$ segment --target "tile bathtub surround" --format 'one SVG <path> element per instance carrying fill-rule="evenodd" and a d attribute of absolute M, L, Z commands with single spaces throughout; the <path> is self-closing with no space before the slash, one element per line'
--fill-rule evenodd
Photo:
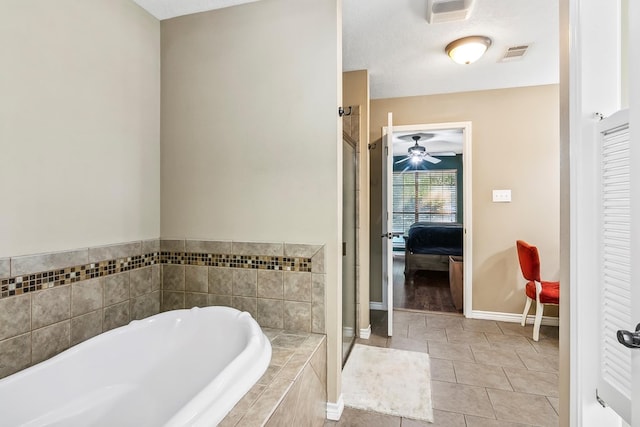
<path fill-rule="evenodd" d="M 0 259 L 0 379 L 107 330 L 127 324 L 131 320 L 144 318 L 165 310 L 210 305 L 226 305 L 250 312 L 263 326 L 294 329 L 304 332 L 324 333 L 324 247 L 320 245 L 226 242 L 191 240 L 162 240 L 156 239 L 86 249 Z"/>
<path fill-rule="evenodd" d="M 246 427 L 259 426 L 323 426 L 325 418 L 326 392 L 326 336 L 317 334 L 293 333 L 277 329 L 263 328 L 266 335 L 270 338 L 272 345 L 272 359 L 266 372 L 258 382 L 235 406 L 219 425 L 223 427 L 240 426 Z"/>
<path fill-rule="evenodd" d="M 324 247 L 319 245 L 199 241 L 161 240 L 159 261 L 162 266 L 162 311 L 206 305 L 228 305 L 250 313 L 262 327 L 281 328 L 295 331 L 319 333 L 325 333 L 325 294 Z M 211 250 L 231 250 L 233 253 L 218 253 L 204 252 Z"/>
<path fill-rule="evenodd" d="M 23 256 L 0 260 L 0 378 L 10 375 L 31 365 L 45 360 L 72 346 L 110 329 L 157 313 L 160 309 L 160 268 L 158 264 L 160 241 L 143 241 L 48 254 Z"/>

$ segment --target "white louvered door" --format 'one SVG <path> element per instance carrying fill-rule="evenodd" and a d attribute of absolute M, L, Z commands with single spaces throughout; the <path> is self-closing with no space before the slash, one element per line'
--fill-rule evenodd
<path fill-rule="evenodd" d="M 599 189 L 600 195 L 599 260 L 599 274 L 601 310 L 600 316 L 600 369 L 598 387 L 598 396 L 627 422 L 631 423 L 632 369 L 632 350 L 618 343 L 616 335 L 617 330 L 629 330 L 635 323 L 632 314 L 632 278 L 631 233 L 632 222 L 631 209 L 631 169 L 629 119 L 628 110 L 623 110 L 602 121 L 599 127 Z"/>

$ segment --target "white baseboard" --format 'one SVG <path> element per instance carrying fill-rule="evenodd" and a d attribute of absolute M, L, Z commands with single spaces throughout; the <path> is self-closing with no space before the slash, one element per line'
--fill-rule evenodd
<path fill-rule="evenodd" d="M 368 325 L 368 327 L 363 329 L 359 329 L 359 338 L 364 339 L 369 339 L 371 334 L 371 325 Z"/>
<path fill-rule="evenodd" d="M 387 310 L 387 306 L 381 302 L 370 302 L 370 309 L 373 310 L 382 310 L 386 311 Z"/>
<path fill-rule="evenodd" d="M 522 318 L 521 314 L 510 313 L 494 312 L 486 311 L 472 310 L 469 318 L 476 319 L 500 321 L 505 322 L 520 323 Z M 541 325 L 554 326 L 559 326 L 559 318 L 543 316 L 542 319 Z M 528 315 L 526 323 L 529 324 L 534 324 L 535 315 Z"/>
<path fill-rule="evenodd" d="M 344 409 L 344 403 L 343 396 L 341 393 L 336 403 L 331 402 L 327 402 L 326 409 L 326 419 L 334 421 L 339 421 L 341 417 L 342 413 Z"/>

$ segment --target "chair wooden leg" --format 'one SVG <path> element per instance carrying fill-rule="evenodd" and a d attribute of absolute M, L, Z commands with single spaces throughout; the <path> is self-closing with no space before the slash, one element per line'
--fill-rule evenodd
<path fill-rule="evenodd" d="M 528 313 L 532 303 L 532 299 L 530 299 L 527 295 L 524 311 L 522 316 L 521 325 L 521 326 L 525 326 Z"/>
<path fill-rule="evenodd" d="M 538 302 L 537 304 L 534 324 L 533 335 L 533 340 L 538 342 L 539 338 L 539 333 L 541 322 L 543 312 L 544 308 L 544 304 Z"/>

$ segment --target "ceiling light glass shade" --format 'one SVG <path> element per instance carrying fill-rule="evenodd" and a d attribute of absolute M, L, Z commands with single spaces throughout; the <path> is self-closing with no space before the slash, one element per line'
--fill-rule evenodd
<path fill-rule="evenodd" d="M 450 43 L 446 46 L 445 50 L 449 57 L 455 62 L 461 64 L 469 64 L 478 60 L 485 52 L 491 44 L 491 39 L 484 36 L 468 36 L 470 37 L 461 38 Z"/>

